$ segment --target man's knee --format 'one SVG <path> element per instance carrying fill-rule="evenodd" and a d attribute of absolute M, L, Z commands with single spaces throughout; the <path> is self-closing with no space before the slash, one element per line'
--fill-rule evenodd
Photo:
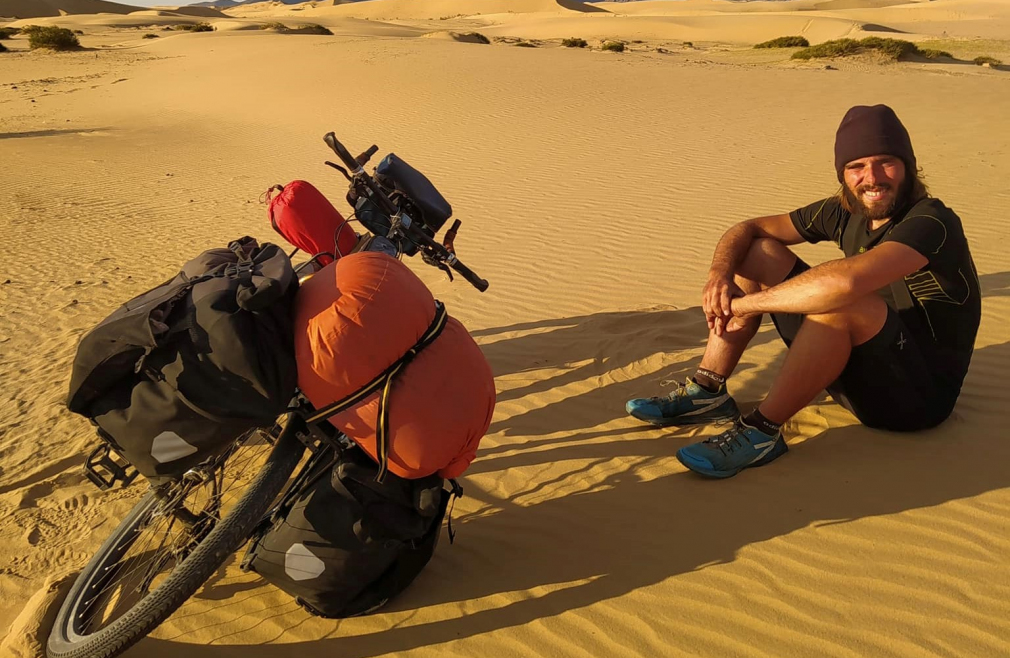
<path fill-rule="evenodd" d="M 846 305 L 825 313 L 807 315 L 807 319 L 824 324 L 847 330 L 852 338 L 852 345 L 856 346 L 865 343 L 877 335 L 884 326 L 887 318 L 888 306 L 880 296 L 875 293 L 871 293 Z"/>
<path fill-rule="evenodd" d="M 766 238 L 759 238 L 753 241 L 746 255 L 737 272 L 737 278 L 747 282 L 752 282 L 761 288 L 768 288 L 777 285 L 785 280 L 795 265 L 797 258 L 790 249 L 777 240 Z M 745 286 L 740 286 L 746 290 Z"/>

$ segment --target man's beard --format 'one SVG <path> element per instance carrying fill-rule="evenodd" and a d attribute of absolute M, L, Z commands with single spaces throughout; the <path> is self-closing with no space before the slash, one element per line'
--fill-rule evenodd
<path fill-rule="evenodd" d="M 895 193 L 891 203 L 872 207 L 865 205 L 862 200 L 862 195 L 864 191 L 878 188 L 893 189 L 890 185 L 861 185 L 857 187 L 855 193 L 845 184 L 843 192 L 851 208 L 858 214 L 869 220 L 881 220 L 891 218 L 902 208 L 909 193 L 911 179 L 907 178 Z"/>

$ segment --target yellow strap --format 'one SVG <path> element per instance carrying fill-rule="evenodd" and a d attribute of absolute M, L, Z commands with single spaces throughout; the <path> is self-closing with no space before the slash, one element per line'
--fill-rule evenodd
<path fill-rule="evenodd" d="M 447 313 L 441 302 L 437 302 L 435 319 L 424 336 L 387 370 L 379 375 L 360 390 L 343 399 L 325 407 L 306 419 L 307 423 L 319 422 L 342 412 L 359 403 L 377 390 L 382 389 L 378 406 L 377 419 L 376 454 L 379 464 L 379 469 L 376 480 L 382 482 L 388 470 L 388 458 L 391 442 L 388 425 L 388 403 L 392 390 L 394 379 L 407 364 L 442 331 L 447 321 Z"/>

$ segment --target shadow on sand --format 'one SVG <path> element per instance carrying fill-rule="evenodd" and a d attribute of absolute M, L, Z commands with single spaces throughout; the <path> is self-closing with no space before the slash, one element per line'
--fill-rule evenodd
<path fill-rule="evenodd" d="M 52 129 L 31 131 L 15 132 L 0 132 L 0 140 L 25 138 L 44 137 L 56 136 L 74 134 L 84 135 L 88 134 L 105 132 L 111 130 L 108 128 L 102 128 L 84 129 L 78 128 L 76 129 Z"/>
<path fill-rule="evenodd" d="M 684 441 L 661 432 L 641 433 L 618 430 L 613 441 L 572 444 L 608 434 L 593 428 L 622 414 L 625 395 L 652 384 L 641 379 L 610 384 L 540 409 L 538 415 L 502 421 L 498 430 L 511 434 L 543 435 L 568 428 L 577 435 L 563 441 L 539 440 L 535 450 L 521 451 L 527 444 L 483 452 L 470 473 L 501 474 L 512 469 L 565 462 L 626 465 L 577 493 L 519 506 L 544 484 L 534 480 L 507 500 L 491 497 L 470 481 L 469 491 L 495 508 L 494 513 L 456 519 L 462 552 L 443 545 L 432 566 L 389 609 L 407 611 L 454 601 L 462 602 L 549 585 L 568 584 L 544 594 L 450 619 L 391 628 L 380 632 L 276 645 L 200 645 L 148 638 L 136 646 L 128 656 L 207 658 L 368 657 L 461 639 L 529 623 L 620 596 L 680 574 L 732 561 L 742 548 L 811 526 L 826 525 L 929 507 L 1010 487 L 1010 442 L 990 428 L 1010 402 L 1010 391 L 991 384 L 1010 362 L 1010 342 L 977 350 L 955 415 L 937 429 L 910 436 L 878 432 L 856 425 L 828 430 L 797 445 L 771 468 L 753 470 L 726 481 L 709 481 L 683 471 L 652 479 L 642 476 L 641 470 L 669 460 Z M 608 313 L 481 332 L 484 339 L 521 331 L 533 332 L 484 345 L 497 376 L 535 370 L 547 363 L 588 363 L 581 372 L 565 373 L 554 379 L 583 379 L 622 368 L 660 348 L 663 325 L 676 325 L 676 336 L 691 336 L 687 344 L 662 346 L 666 350 L 695 348 L 704 337 L 697 309 L 632 313 Z M 641 349 L 623 351 L 624 358 L 611 362 L 600 352 L 585 351 L 588 345 L 606 346 L 616 333 L 645 335 Z M 986 295 L 1008 295 L 1010 272 L 983 278 Z M 523 390 L 506 392 L 507 399 L 540 393 L 560 383 L 532 381 Z M 573 415 L 584 420 L 582 427 L 552 428 L 552 417 L 567 419 Z M 758 338 L 773 340 L 774 332 L 762 331 Z M 508 561 L 491 561 L 509 555 L 522 557 Z M 487 552 L 474 565 L 472 555 Z"/>

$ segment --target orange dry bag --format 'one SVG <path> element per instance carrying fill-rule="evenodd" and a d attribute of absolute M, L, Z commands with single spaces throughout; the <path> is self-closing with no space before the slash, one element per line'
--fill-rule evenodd
<path fill-rule="evenodd" d="M 402 262 L 381 253 L 359 252 L 328 265 L 302 284 L 296 298 L 295 343 L 299 387 L 316 409 L 380 463 L 380 476 L 387 470 L 403 478 L 421 478 L 435 473 L 448 479 L 462 474 L 474 458 L 478 444 L 490 425 L 495 402 L 494 379 L 484 355 L 462 324 L 447 315 L 418 277 Z M 349 407 L 333 416 L 327 413 L 327 407 L 358 394 Z"/>
<path fill-rule="evenodd" d="M 296 180 L 280 189 L 280 193 L 269 200 L 268 215 L 274 229 L 290 243 L 310 255 L 328 254 L 319 258 L 319 264 L 325 265 L 350 253 L 357 243 L 358 237 L 353 229 L 322 193 L 306 181 Z M 275 186 L 268 194 L 279 187 Z"/>

